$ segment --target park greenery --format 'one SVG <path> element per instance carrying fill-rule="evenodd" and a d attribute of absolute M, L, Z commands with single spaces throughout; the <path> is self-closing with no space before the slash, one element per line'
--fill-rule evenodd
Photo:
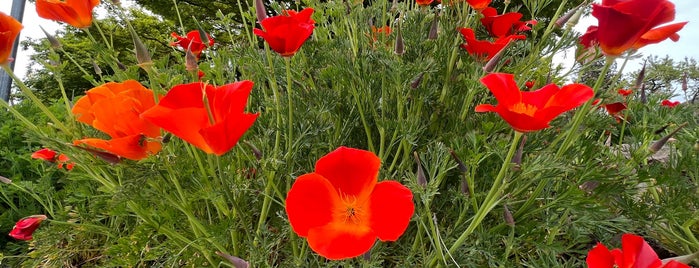
<path fill-rule="evenodd" d="M 598 48 L 588 57 L 565 58 L 576 63 L 564 69 L 556 56 L 571 48 L 584 51 L 573 28 L 579 15 L 590 13 L 589 0 L 517 0 L 492 2 L 499 13 L 519 12 L 529 28 L 515 33 L 525 37 L 509 43 L 492 61 L 466 51 L 460 28 L 473 28 L 477 39 L 495 40 L 481 23 L 482 15 L 465 1 L 447 1 L 421 6 L 412 1 L 302 1 L 268 2 L 183 0 L 141 0 L 128 9 L 113 0 L 100 3 L 110 12 L 84 29 L 67 25 L 47 38 L 30 40 L 21 46 L 37 51 L 27 76 L 0 112 L 0 202 L 0 233 L 10 233 L 18 219 L 31 215 L 47 215 L 29 242 L 0 236 L 0 267 L 244 267 L 370 267 L 584 267 L 587 254 L 599 241 L 611 247 L 620 247 L 622 234 L 633 233 L 645 238 L 661 259 L 699 252 L 699 69 L 696 60 L 642 55 L 646 47 L 608 58 Z M 159 137 L 144 137 L 138 144 L 159 143 L 163 150 L 135 160 L 75 142 L 91 137 L 107 139 L 112 135 L 83 122 L 72 110 L 89 89 L 133 79 L 154 93 L 159 101 L 178 85 L 199 82 L 218 87 L 249 79 L 254 85 L 243 110 L 258 117 L 233 148 L 222 154 L 208 152 L 165 129 Z M 395 241 L 378 241 L 359 257 L 331 260 L 316 253 L 292 226 L 286 205 L 287 195 L 297 179 L 317 170 L 316 161 L 342 146 L 370 151 L 380 159 L 379 182 L 397 181 L 412 192 L 414 211 L 403 234 Z M 496 113 L 475 113 L 476 106 L 501 102 L 480 79 L 494 73 L 512 73 L 519 89 L 532 91 L 553 83 L 562 86 L 580 82 L 595 91 L 593 97 L 550 122 L 550 127 L 534 131 L 515 129 Z M 252 29 L 261 28 L 257 11 L 265 7 L 265 16 L 285 15 L 284 10 L 313 9 L 313 34 L 293 56 L 283 57 Z M 183 36 L 192 31 L 214 40 L 214 46 L 205 46 L 198 57 L 175 43 L 172 33 Z M 69 156 L 71 169 L 30 157 L 44 147 Z M 629 60 L 644 61 L 644 69 L 632 72 L 624 70 Z M 675 107 L 662 104 L 668 99 L 683 100 Z M 624 104 L 621 111 L 610 110 L 615 103 Z M 567 14 L 569 21 L 555 23 Z"/>

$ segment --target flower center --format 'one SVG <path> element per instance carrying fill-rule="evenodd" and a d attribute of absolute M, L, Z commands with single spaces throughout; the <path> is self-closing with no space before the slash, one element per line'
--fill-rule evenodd
<path fill-rule="evenodd" d="M 343 202 L 343 210 L 338 213 L 342 220 L 346 223 L 357 224 L 361 224 L 363 220 L 362 217 L 364 210 L 362 205 L 357 202 L 357 198 L 355 196 L 347 195 L 342 195 L 341 198 Z"/>
<path fill-rule="evenodd" d="M 524 114 L 533 117 L 536 111 L 538 110 L 536 106 L 533 105 L 520 102 L 510 107 L 510 111 L 520 114 Z"/>

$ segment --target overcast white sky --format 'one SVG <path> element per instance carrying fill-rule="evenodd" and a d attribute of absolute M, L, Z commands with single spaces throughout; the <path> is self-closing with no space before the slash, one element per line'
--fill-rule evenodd
<path fill-rule="evenodd" d="M 699 0 L 674 0 L 676 7 L 676 17 L 675 22 L 690 21 L 679 33 L 681 37 L 678 42 L 666 41 L 659 44 L 655 44 L 644 47 L 640 51 L 644 56 L 649 55 L 654 55 L 663 56 L 668 55 L 674 59 L 681 60 L 685 57 L 699 58 L 699 21 L 696 20 L 692 21 L 690 16 L 696 16 L 699 12 Z M 21 40 L 26 40 L 27 37 L 38 38 L 45 37 L 39 28 L 39 24 L 51 33 L 60 28 L 59 24 L 52 21 L 40 18 L 36 15 L 35 6 L 31 3 L 27 3 L 25 11 L 23 24 L 24 28 L 20 35 Z M 22 51 L 20 50 L 16 59 L 16 65 L 15 69 L 17 74 L 22 77 L 25 73 L 28 65 L 28 55 L 32 55 L 33 51 Z M 596 18 L 592 17 L 582 19 L 580 23 L 574 28 L 584 33 L 588 26 L 597 24 Z M 632 71 L 640 69 L 642 64 L 642 60 L 638 59 L 628 63 L 625 71 Z M 0 11 L 9 14 L 12 0 L 0 0 L 5 4 L 0 6 Z M 129 5 L 133 4 L 133 0 L 122 0 L 122 3 Z M 572 63 L 573 59 L 570 55 L 562 61 Z M 98 9 L 97 13 L 104 13 L 104 9 Z"/>

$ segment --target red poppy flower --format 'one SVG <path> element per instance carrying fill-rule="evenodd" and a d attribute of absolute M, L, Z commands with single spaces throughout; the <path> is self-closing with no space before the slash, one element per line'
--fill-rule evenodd
<path fill-rule="evenodd" d="M 689 268 L 688 265 L 672 260 L 664 264 L 646 241 L 642 237 L 631 234 L 624 234 L 622 237 L 622 248 L 610 250 L 601 243 L 598 243 L 588 254 L 586 261 L 589 268 L 611 268 L 615 267 L 622 268 L 658 268 L 662 267 L 667 268 Z"/>
<path fill-rule="evenodd" d="M 526 82 L 525 83 L 525 88 L 526 86 L 529 90 L 530 89 L 535 85 L 536 81 L 535 80 L 531 80 Z"/>
<path fill-rule="evenodd" d="M 214 40 L 209 36 L 211 35 L 206 34 L 208 39 L 208 44 L 204 44 L 202 41 L 201 36 L 198 30 L 194 30 L 187 33 L 185 37 L 179 35 L 174 32 L 170 35 L 178 40 L 169 44 L 172 46 L 178 46 L 185 50 L 190 49 L 193 54 L 199 58 L 203 50 L 214 45 Z"/>
<path fill-rule="evenodd" d="M 666 100 L 662 100 L 661 105 L 670 108 L 672 108 L 680 104 L 680 102 L 678 101 L 672 101 L 665 99 Z"/>
<path fill-rule="evenodd" d="M 300 236 L 306 238 L 311 249 L 323 257 L 334 260 L 356 257 L 370 250 L 377 238 L 383 241 L 396 241 L 406 229 L 414 211 L 413 196 L 409 189 L 396 181 L 385 181 L 376 183 L 381 161 L 376 155 L 368 151 L 344 147 L 341 147 L 317 160 L 315 172 L 298 176 L 286 198 L 286 209 L 292 229 Z"/>
<path fill-rule="evenodd" d="M 481 20 L 481 22 L 492 36 L 500 38 L 515 34 L 521 32 L 531 30 L 530 25 L 536 25 L 537 21 L 535 20 L 525 21 L 527 22 L 520 21 L 523 15 L 521 13 L 513 12 L 498 15 L 497 10 L 492 7 L 487 7 L 480 12 L 485 16 Z"/>
<path fill-rule="evenodd" d="M 470 5 L 472 9 L 477 10 L 482 10 L 488 7 L 492 0 L 467 0 L 468 4 Z"/>
<path fill-rule="evenodd" d="M 100 1 L 98 0 L 36 0 L 36 6 L 37 14 L 41 17 L 47 19 L 64 22 L 77 28 L 86 28 L 90 26 L 93 18 L 92 11 L 95 6 L 99 5 Z"/>
<path fill-rule="evenodd" d="M 65 166 L 67 170 L 72 170 L 74 163 L 67 163 L 71 160 L 64 154 L 57 155 L 57 152 L 47 148 L 43 148 L 31 154 L 31 158 L 44 160 L 53 163 L 57 163 L 57 168 L 61 169 Z"/>
<path fill-rule="evenodd" d="M 487 74 L 480 82 L 487 86 L 498 101 L 497 105 L 484 104 L 478 105 L 475 109 L 476 112 L 496 112 L 509 124 L 517 131 L 522 132 L 529 132 L 543 129 L 549 127 L 549 122 L 562 113 L 575 108 L 592 98 L 594 94 L 591 88 L 583 84 L 572 84 L 564 86 L 560 88 L 554 84 L 547 85 L 542 88 L 535 91 L 525 92 L 521 92 L 516 83 L 512 74 L 498 73 Z"/>
<path fill-rule="evenodd" d="M 9 236 L 19 240 L 31 240 L 33 233 L 39 226 L 42 221 L 48 218 L 44 215 L 32 215 L 19 220 L 9 234 Z"/>
<path fill-rule="evenodd" d="M 85 97 L 78 99 L 71 112 L 76 115 L 78 121 L 88 124 L 110 136 L 112 140 L 106 140 L 95 138 L 88 138 L 74 141 L 75 145 L 85 144 L 128 159 L 137 160 L 145 158 L 150 154 L 154 154 L 160 151 L 161 143 L 150 138 L 160 137 L 160 128 L 140 118 L 140 114 L 155 105 L 153 92 L 134 80 L 128 80 L 121 83 L 111 82 L 88 90 Z"/>
<path fill-rule="evenodd" d="M 7 15 L 0 11 L 0 66 L 9 63 L 9 57 L 13 48 L 13 45 L 19 33 L 23 27 L 21 23 L 20 23 L 11 16 Z"/>
<path fill-rule="evenodd" d="M 159 104 L 142 114 L 143 118 L 208 153 L 212 153 L 221 156 L 234 147 L 240 138 L 255 121 L 258 115 L 244 112 L 247 101 L 252 89 L 253 82 L 246 80 L 217 87 L 201 82 L 179 85 L 172 88 Z"/>
<path fill-rule="evenodd" d="M 469 28 L 460 28 L 459 31 L 463 36 L 466 43 L 461 45 L 462 48 L 468 51 L 468 53 L 480 60 L 485 61 L 490 60 L 512 40 L 523 40 L 527 37 L 523 35 L 512 35 L 505 37 L 499 38 L 494 42 L 483 40 L 478 40 L 475 38 L 475 34 L 473 30 Z"/>
<path fill-rule="evenodd" d="M 260 36 L 269 44 L 270 48 L 284 57 L 291 57 L 299 50 L 302 45 L 310 36 L 315 28 L 314 24 L 315 22 L 310 18 L 314 11 L 312 8 L 306 8 L 299 12 L 288 10 L 282 15 L 267 18 L 260 22 L 264 30 L 256 29 L 253 30 L 254 34 Z"/>
<path fill-rule="evenodd" d="M 620 112 L 626 109 L 627 109 L 627 105 L 625 103 L 619 102 L 615 102 L 617 103 L 605 104 L 603 105 L 609 115 L 615 118 L 617 122 L 619 122 L 624 119 L 624 116 Z"/>
<path fill-rule="evenodd" d="M 630 89 L 626 90 L 622 89 L 620 89 L 617 91 L 619 95 L 624 96 L 624 97 L 629 95 L 632 94 L 633 91 Z"/>
<path fill-rule="evenodd" d="M 603 0 L 601 4 L 593 4 L 592 15 L 598 19 L 598 26 L 590 26 L 585 34 L 580 37 L 580 42 L 587 48 L 597 44 L 607 56 L 617 56 L 630 49 L 638 49 L 646 45 L 660 42 L 669 38 L 674 41 L 679 40 L 678 31 L 682 29 L 687 22 L 676 23 L 659 27 L 658 26 L 673 21 L 675 14 L 675 5 L 667 0 Z"/>
<path fill-rule="evenodd" d="M 416 3 L 420 6 L 428 6 L 434 1 L 432 0 L 416 0 Z"/>

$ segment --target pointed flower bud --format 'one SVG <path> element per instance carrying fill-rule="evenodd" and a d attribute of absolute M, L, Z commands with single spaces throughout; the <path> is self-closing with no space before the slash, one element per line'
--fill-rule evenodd
<path fill-rule="evenodd" d="M 362 257 L 364 260 L 365 261 L 370 261 L 371 259 L 371 247 L 369 250 L 362 255 Z"/>
<path fill-rule="evenodd" d="M 503 211 L 503 216 L 505 221 L 508 226 L 514 227 L 515 225 L 515 221 L 513 216 L 507 205 L 503 205 L 504 213 Z"/>
<path fill-rule="evenodd" d="M 503 48 L 496 53 L 486 64 L 483 68 L 484 72 L 489 73 L 493 71 L 496 67 L 506 50 L 510 45 L 512 42 L 510 39 Z"/>
<path fill-rule="evenodd" d="M 153 65 L 150 55 L 147 48 L 142 42 L 140 38 L 134 33 L 132 33 L 132 36 L 135 48 L 135 52 L 137 60 L 139 66 L 145 69 Z"/>
<path fill-rule="evenodd" d="M 462 173 L 466 173 L 468 170 L 467 166 L 463 163 L 455 153 L 453 150 L 450 150 L 450 154 L 454 159 L 460 172 Z"/>
<path fill-rule="evenodd" d="M 127 70 L 127 67 L 122 63 L 118 60 L 117 59 L 116 63 L 119 69 L 123 70 L 121 71 Z"/>
<path fill-rule="evenodd" d="M 465 176 L 462 176 L 461 184 L 460 185 L 460 189 L 461 193 L 462 193 L 467 196 L 470 194 L 470 188 L 467 181 Z"/>
<path fill-rule="evenodd" d="M 227 260 L 236 268 L 249 268 L 250 264 L 246 261 L 240 258 L 221 252 L 217 251 L 216 254 L 223 258 Z"/>
<path fill-rule="evenodd" d="M 686 123 L 681 124 L 678 128 L 673 131 L 659 140 L 653 143 L 649 148 L 650 151 L 654 153 L 659 151 L 668 141 L 674 135 L 689 123 L 684 122 Z"/>
<path fill-rule="evenodd" d="M 439 18 L 439 12 L 435 12 L 434 18 L 432 22 L 430 30 L 428 35 L 428 39 L 431 40 L 435 40 L 438 38 Z"/>
<path fill-rule="evenodd" d="M 411 88 L 416 89 L 421 83 L 424 76 L 425 72 L 421 72 L 414 80 L 412 80 L 410 84 Z"/>
<path fill-rule="evenodd" d="M 415 161 L 417 165 L 417 170 L 416 174 L 417 180 L 418 185 L 422 186 L 423 188 L 426 187 L 427 183 L 426 175 L 425 174 L 423 169 L 418 155 L 416 151 L 413 153 Z"/>
<path fill-rule="evenodd" d="M 101 75 L 102 74 L 102 70 L 101 69 L 95 61 L 93 59 L 92 64 L 93 68 L 95 72 L 97 75 Z"/>
<path fill-rule="evenodd" d="M 192 73 L 197 72 L 198 68 L 197 57 L 192 51 L 191 49 L 191 45 L 190 44 L 190 48 L 187 49 L 185 56 L 185 67 L 188 72 Z"/>
<path fill-rule="evenodd" d="M 263 2 L 263 0 L 255 0 L 255 8 L 256 14 L 258 21 L 258 23 L 260 23 L 265 19 L 268 17 L 267 14 L 265 6 Z M 203 39 L 201 40 L 205 40 L 207 39 Z"/>
<path fill-rule="evenodd" d="M 566 27 L 571 28 L 572 28 L 577 25 L 580 20 L 580 19 L 584 13 L 585 9 L 586 8 L 578 8 L 571 18 L 567 21 L 566 26 Z"/>
<path fill-rule="evenodd" d="M 523 148 L 527 138 L 526 134 L 525 136 L 524 134 L 520 142 L 518 149 L 515 154 L 511 161 L 514 165 L 512 169 L 516 171 L 520 170 L 521 166 L 523 152 Z"/>
<path fill-rule="evenodd" d="M 12 182 L 13 181 L 3 176 L 0 176 L 0 182 L 6 184 L 11 184 Z"/>
<path fill-rule="evenodd" d="M 640 72 L 639 73 L 635 82 L 635 88 L 640 88 L 645 78 L 646 61 L 644 64 Z"/>
<path fill-rule="evenodd" d="M 562 16 L 558 18 L 555 22 L 556 27 L 561 28 L 572 18 L 577 11 L 579 7 L 579 6 L 568 11 Z"/>
<path fill-rule="evenodd" d="M 687 92 L 688 88 L 688 73 L 684 71 L 682 79 L 682 84 L 681 84 L 683 92 Z"/>
<path fill-rule="evenodd" d="M 47 32 L 43 27 L 39 26 L 46 36 L 50 44 L 53 49 L 60 49 L 62 46 L 59 40 L 52 35 Z"/>
<path fill-rule="evenodd" d="M 243 143 L 250 147 L 255 157 L 258 161 L 261 160 L 263 155 L 261 151 L 255 146 L 251 143 L 247 141 L 243 141 L 245 142 Z"/>
<path fill-rule="evenodd" d="M 401 55 L 402 55 L 405 53 L 404 42 L 400 25 L 398 27 L 396 40 L 395 42 L 394 53 L 400 56 Z"/>

